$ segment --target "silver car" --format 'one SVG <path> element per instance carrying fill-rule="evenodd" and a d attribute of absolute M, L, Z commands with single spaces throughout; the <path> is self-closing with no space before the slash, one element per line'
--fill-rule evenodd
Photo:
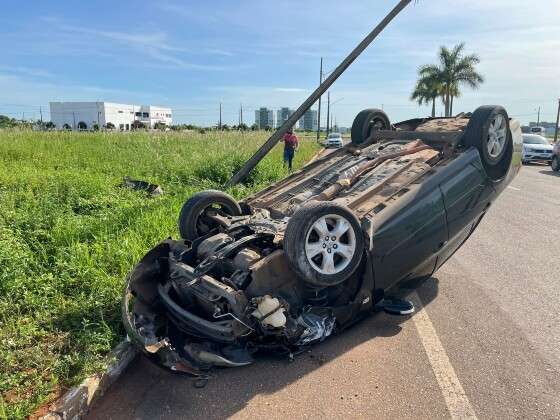
<path fill-rule="evenodd" d="M 343 147 L 343 142 L 342 135 L 339 133 L 330 133 L 325 143 L 325 147 L 330 148 L 339 148 Z"/>
<path fill-rule="evenodd" d="M 522 160 L 523 164 L 536 161 L 549 163 L 552 159 L 553 147 L 547 139 L 539 135 L 531 134 L 523 134 L 523 149 Z"/>

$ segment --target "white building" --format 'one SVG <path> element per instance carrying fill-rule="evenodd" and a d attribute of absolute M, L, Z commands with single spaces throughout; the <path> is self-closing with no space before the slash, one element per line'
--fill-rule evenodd
<path fill-rule="evenodd" d="M 51 121 L 55 124 L 58 129 L 92 129 L 96 124 L 100 127 L 107 127 L 127 131 L 132 129 L 135 124 L 141 123 L 147 127 L 152 128 L 158 123 L 162 123 L 168 126 L 172 124 L 172 110 L 169 108 L 158 107 L 147 105 L 136 105 L 120 104 L 104 102 L 50 102 L 50 107 Z"/>
<path fill-rule="evenodd" d="M 261 108 L 255 111 L 255 123 L 259 129 L 273 128 L 275 127 L 274 112 L 265 107 L 261 107 Z"/>

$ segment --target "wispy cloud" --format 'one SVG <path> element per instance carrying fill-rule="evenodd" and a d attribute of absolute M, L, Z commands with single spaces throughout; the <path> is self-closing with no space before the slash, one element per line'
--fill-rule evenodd
<path fill-rule="evenodd" d="M 153 59 L 167 65 L 182 69 L 207 70 L 221 71 L 228 68 L 224 66 L 214 65 L 193 62 L 185 59 L 174 53 L 189 53 L 189 49 L 172 45 L 166 32 L 161 31 L 146 33 L 140 33 L 116 31 L 110 31 L 65 25 L 61 25 L 60 29 L 74 35 L 84 35 L 87 37 L 99 38 L 111 41 L 133 49 L 138 53 L 147 55 Z M 226 51 L 219 51 L 212 54 L 227 55 Z"/>
<path fill-rule="evenodd" d="M 31 68 L 19 66 L 10 66 L 0 65 L 0 71 L 8 74 L 21 75 L 36 77 L 44 78 L 48 78 L 53 77 L 52 73 L 46 70 L 38 68 Z"/>

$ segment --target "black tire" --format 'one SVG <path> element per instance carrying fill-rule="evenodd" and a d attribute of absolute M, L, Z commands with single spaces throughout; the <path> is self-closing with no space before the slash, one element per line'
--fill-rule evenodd
<path fill-rule="evenodd" d="M 480 154 L 482 162 L 489 176 L 495 180 L 505 175 L 509 166 L 511 160 L 513 147 L 512 137 L 509 125 L 509 118 L 507 112 L 503 107 L 490 105 L 477 108 L 471 117 L 465 131 L 463 143 L 467 147 L 473 147 L 477 148 Z M 498 121 L 503 121 L 501 126 L 505 131 L 505 139 L 502 147 L 493 153 L 489 150 L 491 125 Z"/>
<path fill-rule="evenodd" d="M 559 172 L 560 170 L 560 160 L 557 155 L 552 158 L 551 167 L 551 169 L 555 172 Z"/>
<path fill-rule="evenodd" d="M 361 144 L 371 137 L 373 130 L 391 130 L 391 125 L 390 120 L 383 110 L 375 109 L 367 109 L 360 112 L 354 119 L 351 130 L 351 140 L 353 144 Z"/>
<path fill-rule="evenodd" d="M 359 221 L 353 213 L 345 207 L 329 202 L 318 202 L 307 204 L 295 212 L 288 222 L 284 237 L 284 249 L 290 263 L 297 274 L 305 281 L 314 287 L 327 287 L 337 285 L 348 279 L 358 267 L 362 259 L 364 247 L 364 238 Z M 332 242 L 327 247 L 323 245 L 325 238 L 320 238 L 313 225 L 323 217 L 328 215 L 340 216 L 346 220 L 350 226 L 347 232 Z M 339 271 L 332 274 L 323 273 L 313 266 L 310 260 L 316 265 L 325 265 L 322 261 L 327 250 L 332 256 L 334 263 L 333 267 L 339 266 Z M 320 254 L 308 259 L 306 245 L 308 239 L 326 250 Z M 339 253 L 343 245 L 350 245 L 355 244 L 352 256 L 345 258 Z M 333 219 L 327 219 L 326 223 L 330 233 L 334 233 L 333 226 L 328 223 Z M 336 245 L 340 246 L 339 251 L 335 251 Z"/>
<path fill-rule="evenodd" d="M 214 221 L 205 219 L 204 212 L 213 206 L 220 213 L 231 216 L 238 216 L 242 214 L 239 204 L 230 196 L 220 191 L 212 190 L 206 190 L 198 193 L 194 195 L 185 202 L 180 212 L 178 223 L 179 231 L 183 239 L 194 240 L 208 233 L 213 229 L 217 227 Z"/>

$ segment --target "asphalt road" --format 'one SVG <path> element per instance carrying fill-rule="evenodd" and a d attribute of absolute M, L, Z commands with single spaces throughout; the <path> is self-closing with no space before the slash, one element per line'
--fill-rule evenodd
<path fill-rule="evenodd" d="M 560 178 L 546 166 L 527 166 L 495 204 L 468 243 L 432 278 L 424 282 L 403 285 L 401 293 L 413 296 L 423 308 L 411 317 L 398 317 L 377 313 L 349 330 L 318 345 L 292 362 L 276 358 L 261 359 L 249 367 L 219 371 L 203 390 L 195 388 L 191 379 L 170 374 L 139 358 L 94 409 L 88 419 L 235 418 L 476 418 L 484 419 L 513 418 L 560 419 L 560 254 Z"/>

